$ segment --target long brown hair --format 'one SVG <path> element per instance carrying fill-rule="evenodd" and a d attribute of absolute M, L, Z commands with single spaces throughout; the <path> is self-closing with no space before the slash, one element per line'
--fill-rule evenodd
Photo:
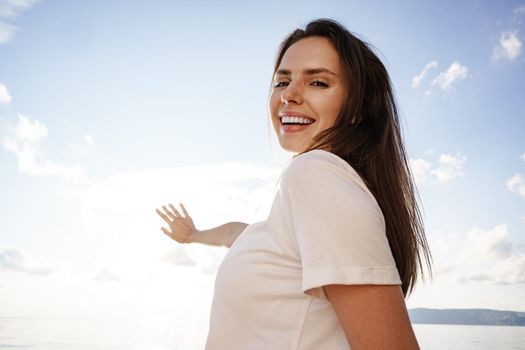
<path fill-rule="evenodd" d="M 408 164 L 392 85 L 385 67 L 367 43 L 359 39 L 339 23 L 331 19 L 322 18 L 309 22 L 304 29 L 297 29 L 289 34 L 280 45 L 276 58 L 274 69 L 274 75 L 287 49 L 299 40 L 312 36 L 326 37 L 338 52 L 347 84 L 349 95 L 333 127 L 324 130 L 314 137 L 310 145 L 301 154 L 314 149 L 325 149 L 347 161 L 359 174 L 375 197 L 385 218 L 387 238 L 402 282 L 402 289 L 405 297 L 413 291 L 419 271 L 424 278 L 422 257 L 425 261 L 431 277 L 431 256 L 424 230 L 424 226 L 418 204 L 419 195 Z"/>

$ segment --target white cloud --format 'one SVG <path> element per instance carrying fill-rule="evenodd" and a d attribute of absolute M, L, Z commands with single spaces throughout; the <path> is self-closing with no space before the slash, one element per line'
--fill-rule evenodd
<path fill-rule="evenodd" d="M 88 135 L 84 135 L 83 138 L 84 141 L 89 144 L 93 144 L 93 140 L 92 136 Z"/>
<path fill-rule="evenodd" d="M 433 170 L 433 174 L 436 178 L 438 183 L 446 182 L 463 175 L 462 170 L 463 165 L 467 158 L 458 154 L 457 156 L 454 156 L 446 154 L 441 154 L 438 160 L 439 166 Z"/>
<path fill-rule="evenodd" d="M 504 284 L 510 284 L 525 283 L 525 254 L 515 254 L 497 263 L 494 268 L 492 272 L 492 279 L 496 282 Z"/>
<path fill-rule="evenodd" d="M 476 265 L 480 270 L 484 265 L 486 269 L 483 273 L 479 273 L 472 274 L 467 271 L 463 271 L 463 279 L 485 280 L 497 283 L 508 284 L 525 283 L 525 254 L 516 250 L 514 245 L 509 238 L 508 228 L 506 224 L 501 224 L 490 230 L 485 231 L 478 228 L 474 228 L 467 233 L 467 237 L 463 245 L 463 260 L 472 265 Z"/>
<path fill-rule="evenodd" d="M 164 254 L 162 261 L 172 264 L 179 265 L 188 266 L 192 266 L 196 265 L 195 261 L 189 256 L 185 248 L 180 245 L 176 245 L 174 248 Z"/>
<path fill-rule="evenodd" d="M 512 253 L 513 246 L 509 238 L 508 229 L 506 224 L 501 224 L 490 230 L 483 230 L 477 227 L 470 230 L 466 235 L 466 241 L 463 246 L 463 258 L 469 261 L 478 261 L 482 262 L 488 259 L 495 260 L 501 260 L 510 257 Z"/>
<path fill-rule="evenodd" d="M 31 122 L 28 117 L 22 115 L 18 115 L 19 121 L 15 129 L 15 134 L 17 138 L 21 141 L 32 143 L 36 142 L 48 135 L 48 130 L 46 126 L 37 120 Z"/>
<path fill-rule="evenodd" d="M 507 31 L 500 34 L 500 38 L 498 44 L 494 47 L 492 55 L 492 60 L 495 61 L 501 59 L 515 60 L 521 53 L 522 43 L 518 36 L 516 31 Z"/>
<path fill-rule="evenodd" d="M 6 86 L 5 85 L 0 83 L 0 104 L 2 104 L 6 105 L 10 103 L 12 99 L 12 98 L 8 91 Z M 0 36 L 1 38 L 1 33 Z"/>
<path fill-rule="evenodd" d="M 460 282 L 481 281 L 490 282 L 498 284 L 512 284 L 525 283 L 525 254 L 511 241 L 507 224 L 503 223 L 488 230 L 484 230 L 478 227 L 474 227 L 465 234 L 444 233 L 440 232 L 433 234 L 430 244 L 434 257 L 438 273 L 451 276 Z"/>
<path fill-rule="evenodd" d="M 235 162 L 225 163 L 175 167 L 124 173 L 117 173 L 74 188 L 64 187 L 64 192 L 79 197 L 86 209 L 135 214 L 153 210 L 157 206 L 171 202 L 175 204 L 182 202 L 188 210 L 197 206 L 200 210 L 209 209 L 209 213 L 220 213 L 223 209 L 256 219 L 267 209 L 268 202 L 272 200 L 273 187 L 281 169 L 277 167 L 259 166 Z M 221 198 L 227 201 L 224 206 L 216 207 L 211 198 Z"/>
<path fill-rule="evenodd" d="M 459 153 L 455 156 L 447 154 L 441 154 L 438 159 L 436 167 L 432 163 L 423 159 L 410 159 L 409 162 L 411 169 L 411 171 L 416 181 L 421 184 L 432 185 L 447 182 L 459 177 L 463 176 L 462 168 L 467 158 Z"/>
<path fill-rule="evenodd" d="M 5 22 L 0 20 L 0 45 L 8 42 L 13 36 L 16 29 L 15 27 Z"/>
<path fill-rule="evenodd" d="M 412 88 L 416 88 L 420 86 L 421 82 L 424 78 L 429 70 L 432 68 L 436 68 L 438 65 L 436 61 L 431 61 L 425 65 L 422 71 L 417 75 L 413 77 L 412 82 Z"/>
<path fill-rule="evenodd" d="M 432 164 L 429 162 L 423 159 L 410 159 L 409 163 L 410 165 L 411 171 L 417 182 L 426 182 L 430 173 L 432 169 Z"/>
<path fill-rule="evenodd" d="M 506 181 L 506 185 L 507 189 L 513 192 L 517 193 L 522 196 L 525 196 L 525 180 L 522 176 L 521 174 L 515 174 L 513 177 Z"/>
<path fill-rule="evenodd" d="M 521 160 L 525 162 L 525 154 L 524 152 L 521 156 Z"/>
<path fill-rule="evenodd" d="M 13 131 L 6 138 L 3 143 L 6 150 L 12 153 L 16 156 L 18 164 L 18 168 L 20 172 L 32 175 L 39 176 L 43 175 L 54 176 L 70 181 L 75 182 L 79 181 L 83 173 L 82 167 L 78 164 L 72 165 L 68 165 L 58 164 L 42 158 L 36 144 L 48 135 L 48 129 L 44 124 L 37 120 L 32 121 L 27 117 L 19 114 L 17 124 Z"/>
<path fill-rule="evenodd" d="M 7 43 L 13 36 L 17 28 L 5 21 L 8 20 L 13 21 L 24 11 L 32 7 L 38 0 L 0 0 L 0 44 Z"/>
<path fill-rule="evenodd" d="M 0 0 L 0 17 L 5 18 L 11 18 L 11 19 L 15 18 L 22 12 L 32 7 L 37 1 L 35 0 Z"/>
<path fill-rule="evenodd" d="M 453 89 L 453 85 L 458 81 L 463 79 L 467 77 L 468 73 L 468 69 L 466 66 L 462 66 L 459 62 L 455 61 L 457 62 L 453 62 L 445 72 L 441 72 L 432 82 L 432 85 L 439 85 L 443 91 L 447 91 Z"/>
<path fill-rule="evenodd" d="M 47 275 L 52 273 L 56 270 L 56 266 L 48 264 L 44 264 L 33 260 L 29 258 L 19 249 L 15 247 L 9 246 L 0 246 L 0 268 L 7 270 L 13 271 L 24 272 L 29 274 L 38 275 Z"/>
<path fill-rule="evenodd" d="M 122 281 L 122 280 L 121 276 L 110 269 L 106 267 L 98 271 L 94 279 L 97 281 L 110 282 L 118 282 Z"/>
<path fill-rule="evenodd" d="M 515 14 L 518 14 L 525 13 L 525 5 L 521 5 L 519 6 L 513 10 L 514 15 Z"/>

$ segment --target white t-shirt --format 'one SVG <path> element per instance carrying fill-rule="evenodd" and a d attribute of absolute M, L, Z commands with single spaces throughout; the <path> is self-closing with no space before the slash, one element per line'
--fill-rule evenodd
<path fill-rule="evenodd" d="M 350 349 L 344 331 L 322 287 L 328 284 L 402 284 L 387 240 L 383 215 L 375 199 L 355 170 L 342 158 L 323 150 L 311 150 L 292 159 L 281 175 L 268 219 L 248 225 L 230 248 L 219 268 L 216 278 L 206 350 L 289 350 Z"/>

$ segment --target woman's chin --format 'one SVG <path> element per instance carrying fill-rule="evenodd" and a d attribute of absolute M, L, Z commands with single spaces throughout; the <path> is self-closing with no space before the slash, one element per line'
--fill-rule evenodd
<path fill-rule="evenodd" d="M 280 142 L 281 149 L 286 152 L 295 155 L 300 153 L 306 149 L 307 145 L 304 145 L 296 143 L 286 142 Z"/>
<path fill-rule="evenodd" d="M 298 147 L 287 147 L 281 146 L 281 147 L 285 152 L 289 153 L 294 156 L 302 152 L 303 149 L 304 151 L 304 148 Z"/>

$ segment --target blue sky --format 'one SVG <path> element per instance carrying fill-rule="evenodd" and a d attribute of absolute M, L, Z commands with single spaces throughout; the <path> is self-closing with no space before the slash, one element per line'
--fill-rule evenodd
<path fill-rule="evenodd" d="M 525 311 L 525 168 L 524 61 L 525 5 L 524 1 L 400 2 L 315 1 L 287 2 L 179 2 L 93 1 L 89 2 L 0 0 L 0 314 L 19 316 L 59 315 L 72 311 L 84 316 L 99 310 L 117 315 L 131 311 L 144 314 L 163 313 L 178 307 L 172 295 L 186 295 L 199 308 L 196 324 L 205 327 L 215 271 L 226 249 L 201 246 L 181 246 L 163 236 L 154 208 L 166 203 L 184 202 L 199 229 L 234 220 L 249 223 L 265 219 L 276 177 L 291 156 L 281 151 L 268 126 L 266 106 L 273 62 L 278 45 L 287 33 L 317 17 L 334 18 L 377 48 L 391 76 L 397 96 L 408 153 L 422 200 L 425 223 L 436 265 L 434 282 L 420 285 L 407 301 L 408 307 L 484 307 Z"/>

